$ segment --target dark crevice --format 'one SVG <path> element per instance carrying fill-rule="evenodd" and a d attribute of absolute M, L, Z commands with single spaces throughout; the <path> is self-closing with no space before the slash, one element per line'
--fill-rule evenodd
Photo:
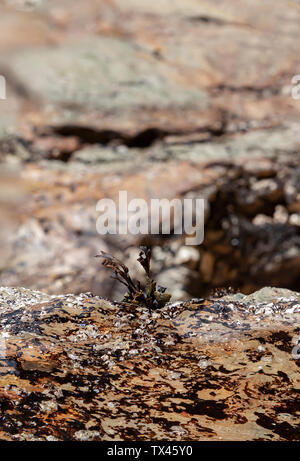
<path fill-rule="evenodd" d="M 116 143 L 125 145 L 130 148 L 148 148 L 158 141 L 162 140 L 168 136 L 183 136 L 196 134 L 207 133 L 211 135 L 211 137 L 219 137 L 227 133 L 228 118 L 227 113 L 223 112 L 219 125 L 217 126 L 209 126 L 197 129 L 189 130 L 167 130 L 156 127 L 152 127 L 139 131 L 132 135 L 114 130 L 98 130 L 93 128 L 74 125 L 66 125 L 49 128 L 52 134 L 67 137 L 75 136 L 80 139 L 81 143 L 107 145 Z"/>
<path fill-rule="evenodd" d="M 60 127 L 52 128 L 52 132 L 57 135 L 68 137 L 69 136 L 75 136 L 79 138 L 82 142 L 90 144 L 101 144 L 106 145 L 115 140 L 123 142 L 125 138 L 119 133 L 113 130 L 100 130 L 98 131 L 91 128 L 86 127 L 82 127 L 74 125 L 65 125 Z"/>
<path fill-rule="evenodd" d="M 90 128 L 73 125 L 65 125 L 63 126 L 52 128 L 52 132 L 57 135 L 68 137 L 69 136 L 75 136 L 79 138 L 82 143 L 95 144 L 108 145 L 115 142 L 125 145 L 128 147 L 147 148 L 159 140 L 172 133 L 156 128 L 148 128 L 132 136 L 113 130 L 98 130 Z"/>
<path fill-rule="evenodd" d="M 16 152 L 16 146 L 21 146 L 26 152 L 26 161 L 31 161 L 34 159 L 39 159 L 58 160 L 64 162 L 68 162 L 71 158 L 74 152 L 79 150 L 89 145 L 98 145 L 115 147 L 119 145 L 123 145 L 129 148 L 147 149 L 159 141 L 163 141 L 168 136 L 180 137 L 198 134 L 206 134 L 205 140 L 223 137 L 227 133 L 228 119 L 227 114 L 224 113 L 218 126 L 208 126 L 197 129 L 185 130 L 166 130 L 156 127 L 151 127 L 132 134 L 125 133 L 121 131 L 110 129 L 97 129 L 86 126 L 72 125 L 51 126 L 40 128 L 33 133 L 33 139 L 28 140 L 20 137 L 8 137 L 0 142 L 1 154 L 12 154 Z"/>
<path fill-rule="evenodd" d="M 150 146 L 155 142 L 161 139 L 162 139 L 169 134 L 169 133 L 163 130 L 156 128 L 149 128 L 137 134 L 128 141 L 126 145 L 129 147 L 134 147 L 145 148 Z"/>

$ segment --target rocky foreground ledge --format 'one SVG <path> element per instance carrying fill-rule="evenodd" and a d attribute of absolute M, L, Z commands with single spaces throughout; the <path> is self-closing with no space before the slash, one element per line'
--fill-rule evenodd
<path fill-rule="evenodd" d="M 265 288 L 249 296 L 237 294 L 220 298 L 177 303 L 151 313 L 147 309 L 112 303 L 91 294 L 52 296 L 22 288 L 0 288 L 0 440 L 7 440 L 207 440 L 300 440 L 299 353 L 297 342 L 300 335 L 300 294 L 286 290 Z"/>

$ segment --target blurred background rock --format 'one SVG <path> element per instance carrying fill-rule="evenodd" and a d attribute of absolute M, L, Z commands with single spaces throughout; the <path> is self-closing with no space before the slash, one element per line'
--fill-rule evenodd
<path fill-rule="evenodd" d="M 14 168 L 7 168 L 3 167 L 0 173 L 0 253 L 0 270 L 4 270 L 9 263 L 9 259 L 12 255 L 13 247 L 15 239 L 15 234 L 17 231 L 21 222 L 22 207 L 24 206 L 26 199 L 26 195 L 28 191 L 24 182 L 21 180 L 19 172 Z M 18 252 L 17 247 L 14 251 Z"/>
<path fill-rule="evenodd" d="M 142 0 L 87 0 L 83 2 L 30 0 L 0 1 L 0 74 L 6 78 L 7 100 L 0 100 L 0 168 L 18 168 L 20 180 L 1 174 L 1 260 L 0 285 L 15 285 L 44 290 L 50 293 L 93 291 L 104 296 L 121 298 L 122 292 L 93 258 L 101 248 L 121 258 L 135 271 L 136 247 L 143 242 L 152 245 L 155 258 L 153 269 L 177 299 L 207 294 L 211 289 L 230 285 L 248 293 L 267 284 L 300 290 L 300 139 L 299 124 L 300 102 L 291 97 L 291 78 L 300 72 L 299 41 L 300 2 L 286 0 L 270 1 L 206 0 L 154 1 Z M 198 247 L 184 247 L 184 236 L 150 236 L 146 238 L 127 236 L 99 236 L 96 231 L 96 202 L 103 197 L 117 198 L 119 190 L 127 190 L 129 198 L 183 198 L 193 196 L 205 197 L 208 203 L 204 243 Z M 19 211 L 15 204 L 23 195 L 17 181 L 25 181 L 29 195 Z"/>

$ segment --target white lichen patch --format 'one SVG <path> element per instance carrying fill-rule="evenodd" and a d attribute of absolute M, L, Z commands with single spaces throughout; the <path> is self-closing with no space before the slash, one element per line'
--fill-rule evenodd
<path fill-rule="evenodd" d="M 31 305 L 37 304 L 51 300 L 51 296 L 39 291 L 31 290 L 23 288 L 7 287 L 0 287 L 0 310 L 4 309 L 9 308 L 9 310 L 16 310 Z"/>
<path fill-rule="evenodd" d="M 74 435 L 76 440 L 83 441 L 91 441 L 95 439 L 100 437 L 100 433 L 99 431 L 85 430 L 76 431 Z"/>

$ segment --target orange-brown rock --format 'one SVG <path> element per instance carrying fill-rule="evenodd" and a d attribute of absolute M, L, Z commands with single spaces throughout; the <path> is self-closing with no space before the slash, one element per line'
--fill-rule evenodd
<path fill-rule="evenodd" d="M 96 233 L 96 202 L 103 197 L 116 198 L 120 189 L 127 190 L 131 198 L 168 198 L 197 196 L 207 198 L 207 217 L 204 242 L 197 252 L 205 254 L 206 262 L 193 257 L 179 265 L 184 239 L 149 236 L 147 240 L 156 255 L 154 271 L 170 285 L 176 280 L 176 297 L 186 299 L 190 296 L 202 296 L 220 284 L 231 285 L 247 293 L 269 284 L 300 291 L 300 281 L 299 101 L 292 98 L 292 77 L 299 72 L 298 44 L 300 9 L 299 1 L 277 0 L 275 9 L 271 0 L 246 2 L 220 0 L 216 2 L 195 0 L 154 2 L 146 0 L 88 0 L 74 8 L 72 1 L 30 2 L 8 0 L 0 3 L 0 74 L 6 77 L 8 99 L 0 101 L 0 168 L 6 164 L 18 166 L 32 193 L 23 209 L 11 218 L 20 227 L 11 227 L 0 240 L 1 254 L 7 255 L 1 264 L 0 284 L 40 289 L 53 293 L 92 291 L 103 296 L 121 297 L 118 288 L 100 272 L 91 258 L 101 249 L 112 251 L 132 266 L 134 248 L 144 242 L 144 238 L 100 236 Z M 13 207 L 0 205 L 0 222 L 7 222 L 7 209 Z"/>
<path fill-rule="evenodd" d="M 20 288 L 0 288 L 0 436 L 1 440 L 186 440 L 299 440 L 299 346 L 300 294 L 286 290 L 264 289 L 248 297 L 238 294 L 219 298 L 172 304 L 152 313 L 144 308 L 112 303 L 91 294 L 53 296 Z"/>

